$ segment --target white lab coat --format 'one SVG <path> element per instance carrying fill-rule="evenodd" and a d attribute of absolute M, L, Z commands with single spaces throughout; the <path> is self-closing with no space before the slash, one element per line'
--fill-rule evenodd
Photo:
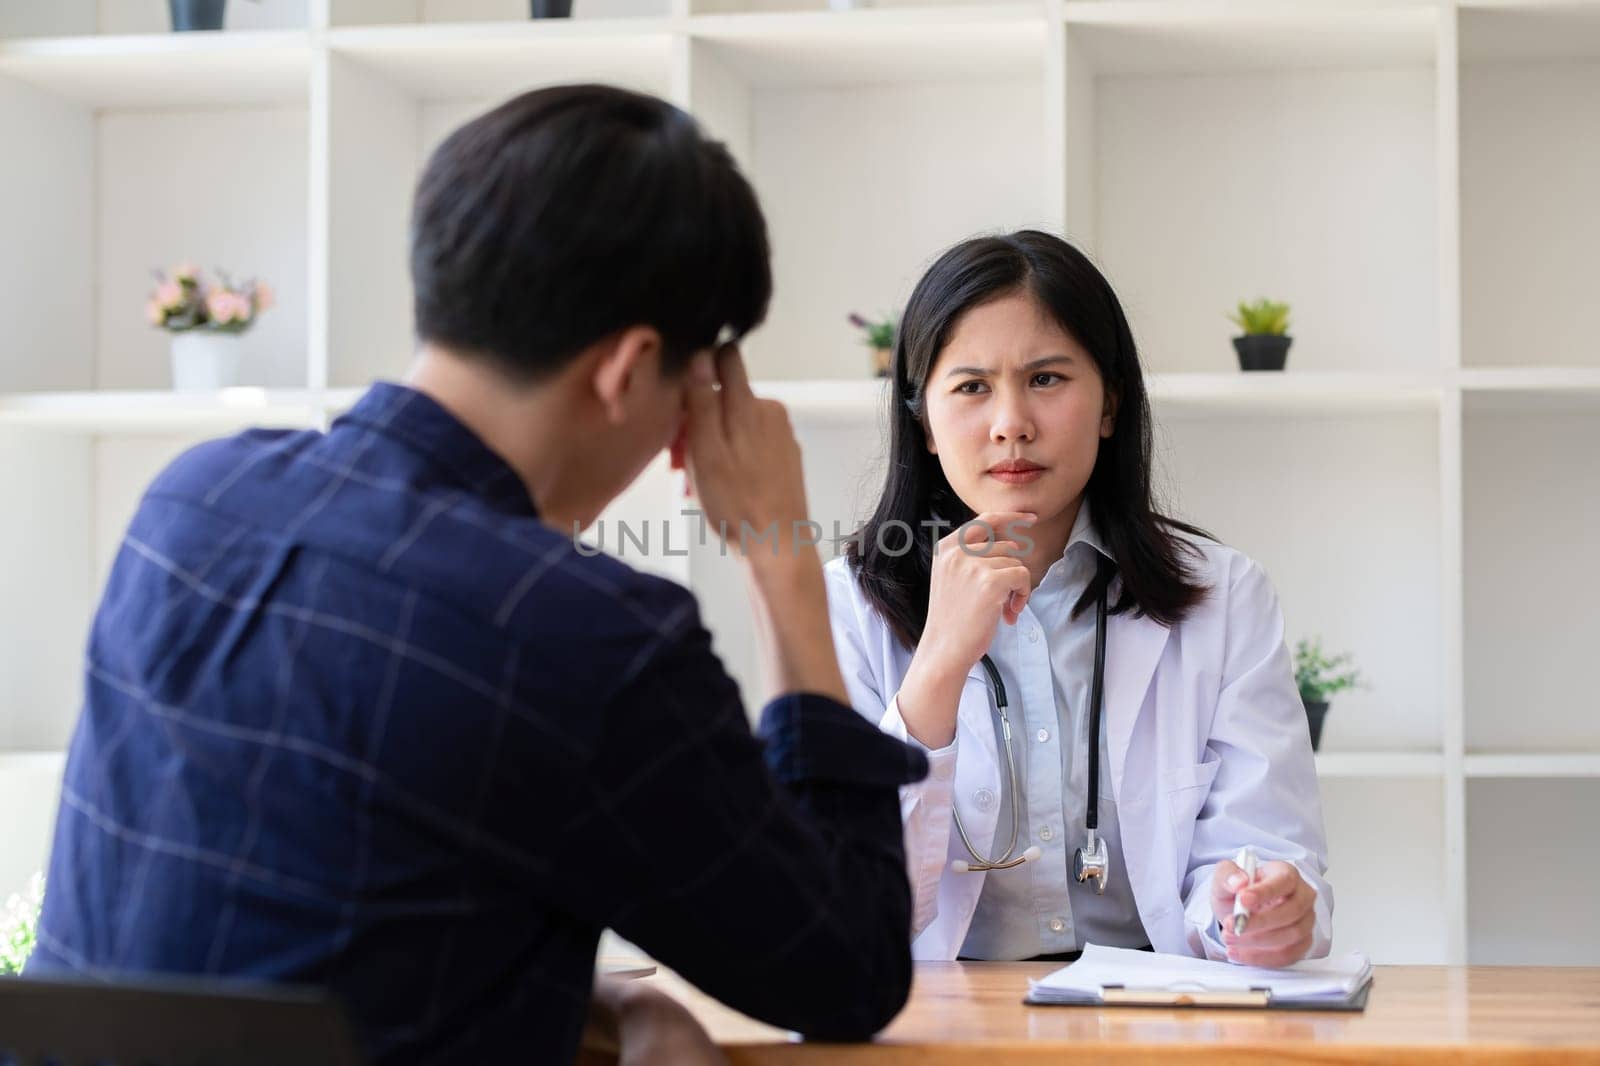
<path fill-rule="evenodd" d="M 1111 842 L 1111 861 L 1125 863 L 1145 932 L 1156 951 L 1224 959 L 1209 898 L 1214 865 L 1249 843 L 1262 861 L 1285 860 L 1295 865 L 1317 894 L 1313 958 L 1330 951 L 1332 894 L 1326 879 L 1326 848 L 1317 777 L 1304 712 L 1293 678 L 1276 591 L 1262 568 L 1236 550 L 1203 540 L 1194 575 L 1212 590 L 1176 629 L 1125 612 L 1108 618 L 1104 697 L 1109 779 L 1121 823 L 1121 843 Z M 950 860 L 969 857 L 953 825 L 952 804 L 980 853 L 995 854 L 999 805 L 975 800 L 1000 794 L 1004 772 L 992 722 L 992 697 L 981 665 L 973 665 L 960 697 L 956 737 L 949 747 L 930 753 L 930 776 L 900 792 L 912 896 L 915 959 L 954 960 L 965 940 L 987 873 L 951 873 Z M 825 567 L 833 633 L 852 705 L 892 735 L 908 740 L 895 697 L 911 658 L 863 596 L 843 557 Z M 1114 606 L 1120 581 L 1109 590 Z"/>

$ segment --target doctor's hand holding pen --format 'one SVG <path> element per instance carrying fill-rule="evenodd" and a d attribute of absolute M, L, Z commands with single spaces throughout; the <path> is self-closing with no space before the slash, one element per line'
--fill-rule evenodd
<path fill-rule="evenodd" d="M 1224 860 L 1216 864 L 1212 884 L 1212 907 L 1222 931 L 1221 940 L 1227 949 L 1229 961 L 1244 965 L 1274 968 L 1288 966 L 1303 959 L 1313 943 L 1316 891 L 1302 878 L 1297 868 L 1288 862 L 1272 861 L 1256 866 L 1252 857 L 1241 851 L 1240 863 Z"/>
<path fill-rule="evenodd" d="M 938 540 L 933 556 L 927 622 L 899 690 L 899 709 L 909 735 L 930 749 L 944 748 L 954 740 L 958 704 L 966 675 L 988 650 L 1000 619 L 1014 626 L 1033 586 L 1020 539 L 1037 516 L 1022 512 L 986 512 Z"/>

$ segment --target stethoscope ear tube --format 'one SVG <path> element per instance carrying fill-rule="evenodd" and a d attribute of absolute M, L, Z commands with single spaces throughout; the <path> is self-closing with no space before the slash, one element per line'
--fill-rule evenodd
<path fill-rule="evenodd" d="M 1086 804 L 1086 827 L 1089 832 L 1089 841 L 1092 849 L 1098 824 L 1099 764 L 1099 741 L 1102 718 L 1107 619 L 1106 604 L 1109 575 L 1102 569 L 1096 580 L 1101 583 L 1096 613 L 1095 653 L 1091 687 L 1088 778 Z"/>
<path fill-rule="evenodd" d="M 978 872 L 1009 869 L 1040 859 L 1043 851 L 1037 846 L 1030 846 L 1022 855 L 1008 861 L 989 863 L 978 861 L 970 863 L 964 860 L 951 860 L 950 869 L 956 873 Z"/>

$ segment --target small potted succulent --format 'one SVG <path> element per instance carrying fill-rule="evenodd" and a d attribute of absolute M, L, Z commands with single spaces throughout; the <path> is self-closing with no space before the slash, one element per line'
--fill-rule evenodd
<path fill-rule="evenodd" d="M 1263 298 L 1253 303 L 1241 301 L 1229 318 L 1243 330 L 1243 335 L 1234 338 L 1233 342 L 1243 371 L 1283 371 L 1292 338 L 1287 335 L 1289 310 L 1289 305 Z"/>
<path fill-rule="evenodd" d="M 43 895 L 44 884 L 42 875 L 34 875 L 24 893 L 11 896 L 0 911 L 0 976 L 19 975 L 33 950 Z"/>
<path fill-rule="evenodd" d="M 214 281 L 206 277 L 191 263 L 182 263 L 167 273 L 155 272 L 158 285 L 146 304 L 146 317 L 150 324 L 170 332 L 173 387 L 179 391 L 216 389 L 237 385 L 241 358 L 239 337 L 274 303 L 274 293 L 266 283 L 255 280 L 236 285 L 219 271 Z"/>
<path fill-rule="evenodd" d="M 890 376 L 891 370 L 893 348 L 897 323 L 893 317 L 873 321 L 853 312 L 848 318 L 849 323 L 864 332 L 864 341 L 873 352 L 872 361 L 875 377 L 884 378 Z"/>
<path fill-rule="evenodd" d="M 1331 695 L 1360 685 L 1360 674 L 1351 667 L 1351 655 L 1345 653 L 1329 657 L 1324 653 L 1319 637 L 1297 641 L 1294 655 L 1295 679 L 1299 693 L 1306 710 L 1313 750 L 1317 751 Z"/>

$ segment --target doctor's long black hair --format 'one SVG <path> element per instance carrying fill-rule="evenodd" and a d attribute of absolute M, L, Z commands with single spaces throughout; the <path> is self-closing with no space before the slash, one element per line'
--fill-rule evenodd
<path fill-rule="evenodd" d="M 1029 293 L 1096 362 L 1108 394 L 1119 398 L 1112 436 L 1101 441 L 1087 490 L 1095 527 L 1116 563 L 1115 573 L 1105 567 L 1072 609 L 1074 616 L 1097 598 L 1100 584 L 1120 575 L 1123 585 L 1112 613 L 1132 610 L 1169 626 L 1177 624 L 1206 593 L 1184 559 L 1197 553 L 1179 534 L 1212 539 L 1204 530 L 1155 512 L 1151 498 L 1152 427 L 1148 400 L 1131 331 L 1122 307 L 1104 276 L 1080 251 L 1058 237 L 1032 230 L 965 241 L 942 254 L 918 283 L 903 314 L 894 349 L 888 475 L 877 509 L 844 549 L 863 592 L 906 648 L 916 647 L 927 620 L 935 530 L 921 523 L 939 518 L 955 527 L 976 517 L 951 488 L 936 457 L 925 448 L 924 391 L 932 368 L 964 312 L 994 299 L 1021 292 Z M 912 530 L 913 550 L 905 551 L 905 528 Z"/>

